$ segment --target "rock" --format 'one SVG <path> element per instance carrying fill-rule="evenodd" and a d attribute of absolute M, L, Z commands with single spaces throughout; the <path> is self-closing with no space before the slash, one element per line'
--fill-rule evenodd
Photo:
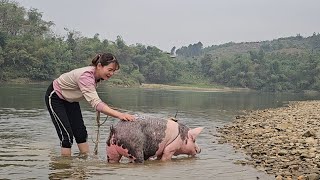
<path fill-rule="evenodd" d="M 287 152 L 289 151 L 282 149 L 281 149 L 278 154 L 278 155 L 283 156 L 289 153 Z"/>
<path fill-rule="evenodd" d="M 313 137 L 309 137 L 305 139 L 305 143 L 308 144 L 312 145 L 316 144 L 316 141 Z"/>
<path fill-rule="evenodd" d="M 305 137 L 313 137 L 311 136 L 315 137 L 316 135 L 316 133 L 314 131 L 310 130 L 306 131 L 303 135 Z"/>
<path fill-rule="evenodd" d="M 279 180 L 283 180 L 283 177 L 280 175 L 279 175 L 274 179 Z"/>
<path fill-rule="evenodd" d="M 315 173 L 307 175 L 308 179 L 309 180 L 319 180 L 320 179 L 320 175 L 318 174 Z"/>
<path fill-rule="evenodd" d="M 306 177 L 302 175 L 300 177 L 299 175 L 297 179 L 300 180 L 306 180 Z"/>

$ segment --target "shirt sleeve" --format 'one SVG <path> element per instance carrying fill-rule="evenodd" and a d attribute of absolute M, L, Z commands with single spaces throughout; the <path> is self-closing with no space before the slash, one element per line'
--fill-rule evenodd
<path fill-rule="evenodd" d="M 92 72 L 85 71 L 79 78 L 78 85 L 84 97 L 91 105 L 95 110 L 100 110 L 101 112 L 101 105 L 104 104 L 101 99 L 100 99 L 96 90 L 96 87 L 95 78 Z M 99 104 L 99 109 L 98 107 Z"/>
<path fill-rule="evenodd" d="M 105 106 L 107 106 L 104 102 L 100 102 L 97 106 L 96 109 L 97 111 L 102 112 L 102 110 L 103 110 Z"/>

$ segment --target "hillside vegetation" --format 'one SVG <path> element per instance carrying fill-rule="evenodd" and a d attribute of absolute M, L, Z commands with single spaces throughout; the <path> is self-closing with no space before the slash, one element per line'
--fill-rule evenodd
<path fill-rule="evenodd" d="M 268 91 L 287 91 L 320 90 L 320 35 L 315 33 L 309 37 L 303 37 L 299 35 L 277 39 L 269 41 L 236 43 L 232 42 L 220 45 L 214 45 L 204 48 L 201 42 L 179 48 L 173 47 L 171 53 L 167 53 L 154 46 L 146 46 L 142 44 L 127 45 L 120 35 L 115 41 L 101 39 L 97 33 L 92 37 L 83 37 L 80 32 L 66 29 L 64 37 L 53 32 L 50 27 L 54 26 L 54 22 L 42 20 L 42 13 L 35 9 L 27 10 L 14 1 L 0 0 L 0 82 L 10 82 L 16 79 L 25 79 L 33 81 L 48 81 L 56 78 L 62 73 L 78 67 L 89 65 L 96 53 L 107 52 L 113 53 L 120 60 L 120 72 L 110 79 L 109 83 L 118 85 L 131 86 L 143 83 L 186 85 L 208 87 L 226 86 L 231 87 L 240 87 Z"/>

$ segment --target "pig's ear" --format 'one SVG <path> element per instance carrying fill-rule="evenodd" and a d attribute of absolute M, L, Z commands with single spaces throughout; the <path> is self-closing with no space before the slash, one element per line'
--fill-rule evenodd
<path fill-rule="evenodd" d="M 190 129 L 188 133 L 193 139 L 197 139 L 195 138 L 200 134 L 203 129 L 203 127 L 197 127 L 199 128 Z"/>

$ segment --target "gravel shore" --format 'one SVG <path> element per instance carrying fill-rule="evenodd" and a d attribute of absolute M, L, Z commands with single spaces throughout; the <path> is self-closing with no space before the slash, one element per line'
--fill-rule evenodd
<path fill-rule="evenodd" d="M 253 111 L 247 112 L 243 115 L 236 116 L 232 123 L 217 129 L 219 139 L 219 143 L 231 143 L 235 149 L 247 154 L 249 158 L 245 160 L 234 162 L 244 165 L 251 165 L 259 170 L 264 171 L 269 174 L 274 174 L 277 180 L 283 179 L 316 180 L 320 179 L 320 146 L 319 142 L 320 136 L 320 101 L 300 101 L 298 102 L 291 102 L 285 107 Z"/>

